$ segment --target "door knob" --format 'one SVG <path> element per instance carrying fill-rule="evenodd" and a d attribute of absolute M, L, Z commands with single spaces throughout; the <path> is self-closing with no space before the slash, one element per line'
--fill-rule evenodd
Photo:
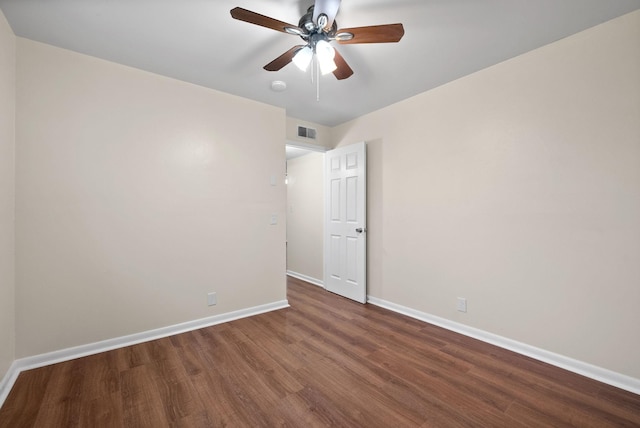
<path fill-rule="evenodd" d="M 362 233 L 366 230 L 362 228 L 361 228 L 357 228 L 355 231 L 358 233 Z"/>

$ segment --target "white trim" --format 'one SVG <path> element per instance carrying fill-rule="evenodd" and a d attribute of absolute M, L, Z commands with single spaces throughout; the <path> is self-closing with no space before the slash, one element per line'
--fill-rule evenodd
<path fill-rule="evenodd" d="M 324 284 L 323 280 L 318 279 L 302 274 L 293 271 L 287 270 L 286 274 L 289 276 L 305 281 L 317 286 L 324 288 Z"/>
<path fill-rule="evenodd" d="M 374 297 L 368 295 L 368 303 L 450 330 L 538 360 L 590 378 L 628 391 L 640 395 L 640 380 L 629 376 L 596 366 L 507 338 L 443 318 Z"/>
<path fill-rule="evenodd" d="M 59 350 L 15 360 L 4 377 L 0 382 L 0 407 L 2 406 L 18 376 L 23 371 L 28 370 L 99 353 L 166 337 L 256 315 L 289 307 L 287 299 L 275 302 L 200 319 L 125 336 Z"/>
<path fill-rule="evenodd" d="M 3 404 L 7 397 L 21 370 L 18 369 L 18 365 L 16 361 L 14 361 L 9 368 L 7 372 L 4 377 L 0 381 L 0 408 Z"/>
<path fill-rule="evenodd" d="M 322 145 L 315 143 L 309 143 L 287 140 L 284 145 L 297 148 L 304 149 L 315 152 L 323 153 L 329 150 L 328 148 Z"/>

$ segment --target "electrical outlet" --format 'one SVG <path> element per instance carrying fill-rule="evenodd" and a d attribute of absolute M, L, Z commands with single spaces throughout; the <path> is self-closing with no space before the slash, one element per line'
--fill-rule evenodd
<path fill-rule="evenodd" d="M 457 310 L 461 312 L 467 312 L 467 302 L 466 298 L 462 298 L 458 297 L 457 300 Z"/>
<path fill-rule="evenodd" d="M 207 302 L 208 306 L 212 306 L 217 304 L 217 296 L 215 292 L 212 292 L 207 294 Z"/>

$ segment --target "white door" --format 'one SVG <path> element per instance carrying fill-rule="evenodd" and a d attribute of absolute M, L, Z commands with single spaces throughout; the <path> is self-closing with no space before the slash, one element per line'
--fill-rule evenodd
<path fill-rule="evenodd" d="M 327 290 L 362 303 L 366 303 L 366 146 L 364 142 L 325 152 L 325 235 L 324 241 L 325 267 L 324 283 Z"/>

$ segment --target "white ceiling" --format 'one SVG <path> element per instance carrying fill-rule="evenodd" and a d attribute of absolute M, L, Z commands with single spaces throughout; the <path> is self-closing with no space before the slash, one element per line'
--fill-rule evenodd
<path fill-rule="evenodd" d="M 239 6 L 295 25 L 312 0 L 0 0 L 0 6 L 16 35 L 285 108 L 289 116 L 329 126 L 333 126 L 409 97 L 639 8 L 640 0 L 343 0 L 336 20 L 340 28 L 402 22 L 406 36 L 398 43 L 337 46 L 356 74 L 340 82 L 331 74 L 320 79 L 320 100 L 316 102 L 316 87 L 309 76 L 291 64 L 277 72 L 266 72 L 261 67 L 302 40 L 297 37 L 232 19 L 229 10 Z M 269 88 L 273 79 L 287 82 L 287 91 L 275 92 Z"/>

